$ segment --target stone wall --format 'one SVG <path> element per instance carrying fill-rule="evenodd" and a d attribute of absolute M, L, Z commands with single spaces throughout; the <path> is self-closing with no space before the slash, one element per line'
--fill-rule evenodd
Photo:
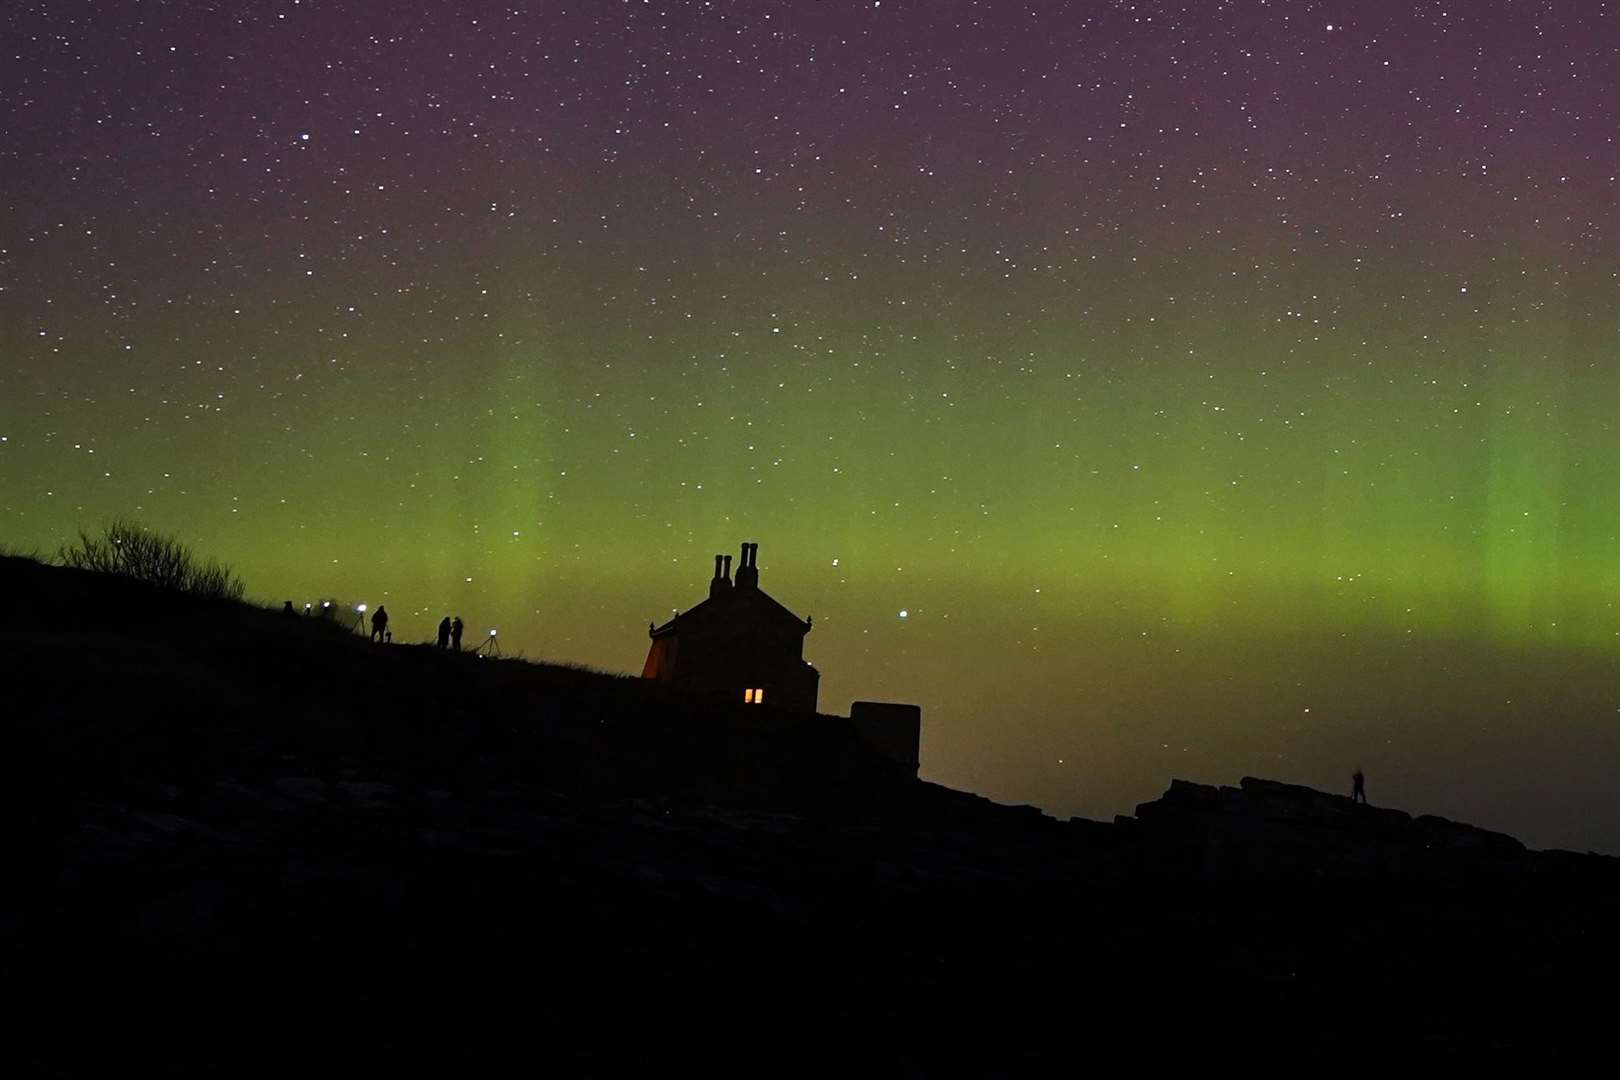
<path fill-rule="evenodd" d="M 850 716 L 857 738 L 887 760 L 891 761 L 904 770 L 906 775 L 915 778 L 920 764 L 921 707 L 911 704 L 858 701 L 851 704 Z"/>

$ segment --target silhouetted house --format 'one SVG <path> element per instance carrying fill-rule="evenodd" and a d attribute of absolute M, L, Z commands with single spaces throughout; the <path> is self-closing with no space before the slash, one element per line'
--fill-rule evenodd
<path fill-rule="evenodd" d="M 811 628 L 811 619 L 800 619 L 758 587 L 757 543 L 743 543 L 734 582 L 731 576 L 731 556 L 717 555 L 708 598 L 660 626 L 648 627 L 652 642 L 642 676 L 695 693 L 726 698 L 749 704 L 764 704 L 807 712 L 816 711 L 819 672 L 803 659 L 803 639 Z"/>

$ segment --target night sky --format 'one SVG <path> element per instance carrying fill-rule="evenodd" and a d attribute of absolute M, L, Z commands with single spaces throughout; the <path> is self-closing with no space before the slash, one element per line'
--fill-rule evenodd
<path fill-rule="evenodd" d="M 1372 800 L 1509 830 L 1533 844 L 1620 851 L 1620 59 L 1620 4 L 1589 2 L 718 2 L 583 0 L 568 4 L 18 2 L 0 20 L 0 543 L 45 551 L 117 514 L 132 515 L 233 563 L 256 598 L 386 603 L 399 639 L 426 640 L 446 613 L 532 657 L 639 672 L 649 624 L 704 597 L 714 554 L 758 540 L 762 587 L 815 625 L 806 643 L 829 712 L 860 697 L 922 704 L 924 777 L 1063 815 L 1110 816 L 1156 796 L 1173 776 L 1227 784 L 1248 773 L 1344 791 L 1359 764 Z"/>

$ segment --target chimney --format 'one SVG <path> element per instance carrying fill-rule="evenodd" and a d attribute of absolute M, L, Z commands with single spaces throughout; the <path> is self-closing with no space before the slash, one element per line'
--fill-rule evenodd
<path fill-rule="evenodd" d="M 736 586 L 740 588 L 757 589 L 758 585 L 758 572 L 756 562 L 758 545 L 744 542 L 741 546 L 741 554 L 736 575 Z"/>
<path fill-rule="evenodd" d="M 714 598 L 729 590 L 732 586 L 729 576 L 730 562 L 730 557 L 716 553 L 714 575 L 710 583 L 710 597 Z"/>

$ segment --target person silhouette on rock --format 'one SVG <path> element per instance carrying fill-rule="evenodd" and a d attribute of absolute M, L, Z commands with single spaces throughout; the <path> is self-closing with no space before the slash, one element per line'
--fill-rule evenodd
<path fill-rule="evenodd" d="M 371 640 L 386 643 L 389 617 L 384 606 L 380 605 L 371 617 Z"/>
<path fill-rule="evenodd" d="M 464 624 L 460 616 L 456 616 L 451 625 L 451 630 L 452 648 L 456 651 L 460 651 L 463 632 Z"/>
<path fill-rule="evenodd" d="M 1352 776 L 1352 801 L 1367 804 L 1365 789 L 1365 779 L 1362 770 L 1358 767 Z"/>
<path fill-rule="evenodd" d="M 451 633 L 451 621 L 449 616 L 445 616 L 438 625 L 437 634 L 437 647 L 444 649 L 449 648 L 449 641 Z"/>
<path fill-rule="evenodd" d="M 289 600 L 285 600 L 282 614 L 286 616 L 292 616 L 297 617 L 298 614 L 293 605 L 293 601 Z"/>

